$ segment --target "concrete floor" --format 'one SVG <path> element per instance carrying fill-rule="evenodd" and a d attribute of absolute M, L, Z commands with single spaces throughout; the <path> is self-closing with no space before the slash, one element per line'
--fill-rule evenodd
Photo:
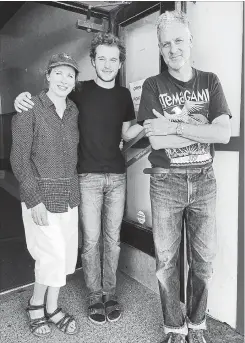
<path fill-rule="evenodd" d="M 123 307 L 123 316 L 119 322 L 114 324 L 108 323 L 102 326 L 96 326 L 89 322 L 86 317 L 86 293 L 82 270 L 77 270 L 75 274 L 68 279 L 67 287 L 62 288 L 60 298 L 60 304 L 65 309 L 75 316 L 81 329 L 77 336 L 68 336 L 55 329 L 50 337 L 43 339 L 37 338 L 31 334 L 28 328 L 28 322 L 25 313 L 25 308 L 32 291 L 32 286 L 0 296 L 0 343 L 33 343 L 37 342 L 58 343 L 66 342 L 71 343 L 160 343 L 164 337 L 162 323 L 162 317 L 160 303 L 158 295 L 126 275 L 118 272 L 118 294 L 119 300 Z M 209 318 L 208 323 L 210 343 L 240 343 L 244 342 L 243 337 L 239 335 L 227 325 L 220 323 Z"/>

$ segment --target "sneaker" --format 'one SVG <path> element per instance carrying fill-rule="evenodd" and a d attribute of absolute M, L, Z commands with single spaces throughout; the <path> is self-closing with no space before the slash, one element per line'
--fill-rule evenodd
<path fill-rule="evenodd" d="M 185 336 L 185 335 L 170 332 L 162 343 L 186 343 Z"/>
<path fill-rule="evenodd" d="M 187 342 L 190 343 L 207 343 L 209 342 L 205 339 L 204 334 L 204 330 L 199 330 L 189 329 L 188 331 Z"/>

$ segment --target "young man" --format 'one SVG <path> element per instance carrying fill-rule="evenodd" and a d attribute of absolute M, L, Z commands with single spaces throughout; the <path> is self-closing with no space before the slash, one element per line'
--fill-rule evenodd
<path fill-rule="evenodd" d="M 83 241 L 82 250 L 82 262 L 85 280 L 89 293 L 89 300 L 88 317 L 93 323 L 102 324 L 108 321 L 113 323 L 121 317 L 121 310 L 115 295 L 116 283 L 116 274 L 120 250 L 120 228 L 124 211 L 126 184 L 125 163 L 119 147 L 121 137 L 127 141 L 135 137 L 143 128 L 137 124 L 131 127 L 131 122 L 135 117 L 133 104 L 129 90 L 115 84 L 115 78 L 125 58 L 125 49 L 117 37 L 111 34 L 99 33 L 92 40 L 90 53 L 91 61 L 97 75 L 95 80 L 80 82 L 71 97 L 79 109 L 79 129 L 80 133 L 78 167 L 81 197 L 80 214 Z M 30 93 L 22 93 L 15 99 L 15 107 L 18 112 L 32 106 Z M 103 238 L 103 258 L 101 264 L 100 257 L 100 236 L 102 232 Z"/>
<path fill-rule="evenodd" d="M 191 343 L 204 343 L 209 342 L 204 335 L 206 327 L 205 313 L 207 304 L 208 283 L 212 273 L 212 263 L 216 250 L 216 230 L 215 226 L 216 184 L 212 163 L 214 154 L 213 143 L 228 143 L 230 136 L 230 114 L 220 82 L 215 74 L 201 71 L 192 68 L 190 59 L 192 44 L 192 38 L 186 16 L 183 12 L 172 11 L 163 13 L 159 18 L 157 24 L 157 30 L 160 51 L 168 69 L 159 75 L 147 79 L 144 83 L 139 111 L 138 122 L 144 122 L 144 127 L 153 149 L 149 157 L 152 167 L 151 171 L 150 190 L 153 224 L 153 233 L 157 265 L 156 270 L 159 285 L 164 321 L 164 330 L 167 336 L 164 343 L 183 343 L 187 341 Z M 187 311 L 185 319 L 180 306 L 179 291 L 180 286 L 176 266 L 181 238 L 182 220 L 184 214 L 187 234 L 187 253 L 189 268 L 187 291 Z"/>

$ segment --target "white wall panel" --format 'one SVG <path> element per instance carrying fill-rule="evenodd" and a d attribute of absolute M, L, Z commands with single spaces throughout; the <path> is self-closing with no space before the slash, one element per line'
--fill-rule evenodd
<path fill-rule="evenodd" d="M 241 75 L 242 49 L 243 15 L 243 2 L 213 2 L 201 2 L 187 2 L 187 13 L 190 21 L 192 33 L 194 37 L 192 55 L 194 66 L 199 69 L 216 73 L 220 79 L 231 111 L 233 116 L 232 121 L 232 136 L 239 136 L 240 132 Z M 214 275 L 210 287 L 210 293 L 208 303 L 208 309 L 211 315 L 235 327 L 236 323 L 237 285 L 237 257 L 238 247 L 237 243 L 238 231 L 238 188 L 239 152 L 218 151 L 215 156 L 214 165 L 217 181 L 218 190 L 217 209 L 218 248 L 214 268 Z"/>
<path fill-rule="evenodd" d="M 220 151 L 216 153 L 214 164 L 214 169 L 217 180 L 217 221 L 218 243 L 217 254 L 214 265 L 214 274 L 210 286 L 210 291 L 208 303 L 208 310 L 211 315 L 220 320 L 229 323 L 232 327 L 236 327 L 236 314 L 237 292 L 237 268 L 238 212 L 238 189 L 239 167 L 239 152 L 222 152 Z"/>
<path fill-rule="evenodd" d="M 201 1 L 193 2 L 189 1 L 187 4 L 187 11 L 190 22 L 193 35 L 193 49 L 192 51 L 193 63 L 196 68 L 206 71 L 211 71 L 218 75 L 220 79 L 231 111 L 233 116 L 232 121 L 232 136 L 239 136 L 240 128 L 241 81 L 242 47 L 243 19 L 243 2 L 235 1 L 222 1 L 218 2 L 212 1 Z"/>

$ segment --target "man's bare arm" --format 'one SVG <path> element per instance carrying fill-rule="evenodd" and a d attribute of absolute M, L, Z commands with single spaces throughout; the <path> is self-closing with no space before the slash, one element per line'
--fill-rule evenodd
<path fill-rule="evenodd" d="M 215 118 L 211 124 L 201 125 L 182 124 L 183 131 L 181 136 L 187 138 L 192 139 L 197 142 L 206 143 L 219 143 L 226 144 L 230 141 L 231 132 L 230 121 L 229 116 L 224 114 L 219 116 L 220 117 Z"/>
<path fill-rule="evenodd" d="M 141 125 L 137 124 L 131 125 L 131 124 L 130 120 L 129 122 L 124 122 L 122 126 L 122 136 L 123 140 L 128 141 L 129 141 L 134 138 L 144 129 Z"/>

